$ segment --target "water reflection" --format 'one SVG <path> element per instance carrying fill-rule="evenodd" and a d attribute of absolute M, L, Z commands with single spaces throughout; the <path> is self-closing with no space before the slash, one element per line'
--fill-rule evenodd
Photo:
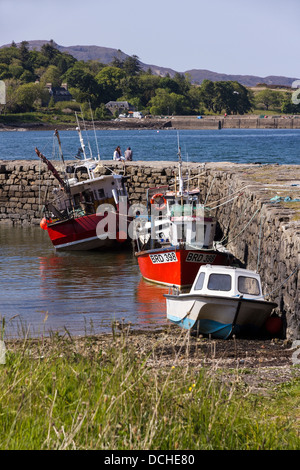
<path fill-rule="evenodd" d="M 156 323 L 158 318 L 162 318 L 160 319 L 163 320 L 165 309 L 165 299 L 163 294 L 168 293 L 169 288 L 161 286 L 148 282 L 141 278 L 137 286 L 136 291 L 136 298 L 138 314 L 141 323 Z"/>
<path fill-rule="evenodd" d="M 113 320 L 131 322 L 134 328 L 154 328 L 166 323 L 164 298 L 162 294 L 165 290 L 141 280 L 138 266 L 132 252 L 104 253 L 89 252 L 75 253 L 55 253 L 45 233 L 38 227 L 25 229 L 18 228 L 0 227 L 1 257 L 1 272 L 0 285 L 2 296 L 0 307 L 0 316 L 6 320 L 6 334 L 12 336 L 16 335 L 16 321 L 24 323 L 33 336 L 52 331 L 62 331 L 66 328 L 72 334 L 85 334 L 89 328 L 95 333 L 110 331 Z"/>

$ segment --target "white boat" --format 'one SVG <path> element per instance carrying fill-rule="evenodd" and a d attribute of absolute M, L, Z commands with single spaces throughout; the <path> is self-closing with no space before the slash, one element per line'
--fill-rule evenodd
<path fill-rule="evenodd" d="M 192 330 L 199 334 L 210 335 L 215 338 L 228 339 L 232 334 L 236 335 L 254 333 L 261 329 L 277 304 L 265 300 L 262 292 L 260 276 L 257 272 L 236 267 L 205 265 L 200 268 L 189 293 L 182 293 L 164 294 L 166 300 L 167 318 L 182 328 Z"/>

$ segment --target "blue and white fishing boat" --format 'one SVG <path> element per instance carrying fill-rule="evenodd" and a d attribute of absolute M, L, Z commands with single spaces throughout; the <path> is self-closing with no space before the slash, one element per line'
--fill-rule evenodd
<path fill-rule="evenodd" d="M 208 265 L 204 265 L 200 268 L 189 293 L 174 293 L 164 294 L 166 300 L 167 318 L 182 328 L 193 330 L 198 334 L 209 335 L 215 338 L 226 339 L 233 334 L 237 335 L 257 332 L 264 324 L 278 304 L 264 300 L 262 293 L 260 276 L 257 272 L 235 267 Z"/>

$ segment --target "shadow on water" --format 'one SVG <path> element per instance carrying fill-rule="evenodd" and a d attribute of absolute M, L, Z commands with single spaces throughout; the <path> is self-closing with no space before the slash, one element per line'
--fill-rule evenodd
<path fill-rule="evenodd" d="M 153 285 L 149 285 L 141 279 L 136 260 L 132 251 L 112 253 L 89 252 L 67 253 L 56 253 L 48 239 L 47 234 L 38 227 L 26 228 L 19 228 L 0 226 L 1 254 L 1 276 L 0 284 L 2 296 L 0 307 L 0 316 L 5 318 L 5 332 L 7 336 L 18 336 L 28 330 L 31 336 L 66 330 L 73 335 L 81 335 L 91 333 L 110 332 L 114 321 L 131 323 L 133 328 L 143 329 L 160 327 L 166 323 L 164 294 L 166 289 Z"/>

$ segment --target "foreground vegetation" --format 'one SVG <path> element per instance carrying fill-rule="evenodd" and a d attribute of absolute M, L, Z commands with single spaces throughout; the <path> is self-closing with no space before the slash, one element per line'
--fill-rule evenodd
<path fill-rule="evenodd" d="M 224 369 L 207 368 L 204 363 L 199 369 L 191 368 L 188 362 L 183 367 L 178 361 L 178 348 L 174 350 L 173 365 L 157 367 L 151 360 L 154 354 L 138 355 L 129 340 L 128 331 L 119 335 L 113 335 L 106 347 L 95 348 L 97 337 L 87 336 L 81 339 L 81 348 L 76 347 L 76 341 L 68 333 L 63 337 L 56 334 L 47 339 L 18 341 L 7 346 L 6 363 L 0 366 L 0 449 L 77 449 L 128 450 L 273 449 L 299 449 L 297 404 L 299 399 L 299 381 L 294 380 L 269 388 L 267 396 L 252 392 L 242 380 L 242 375 L 251 371 L 229 370 L 225 380 Z M 181 348 L 185 340 L 182 336 L 177 345 Z"/>
<path fill-rule="evenodd" d="M 145 114 L 160 115 L 170 115 L 243 114 L 257 110 L 261 112 L 272 110 L 277 113 L 300 113 L 300 105 L 296 105 L 291 102 L 291 90 L 272 90 L 263 86 L 253 91 L 234 81 L 226 81 L 214 82 L 206 79 L 201 84 L 193 84 L 187 75 L 176 73 L 174 77 L 154 75 L 151 70 L 143 70 L 137 56 L 128 57 L 122 61 L 117 57 L 109 64 L 104 64 L 97 61 L 78 61 L 69 54 L 60 52 L 53 41 L 43 45 L 40 51 L 29 50 L 27 41 L 23 41 L 18 48 L 14 42 L 10 47 L 0 48 L 0 79 L 6 83 L 6 101 L 4 121 L 13 113 L 39 112 L 54 115 L 64 115 L 68 122 L 67 115 L 82 107 L 86 118 L 90 119 L 89 102 L 97 119 L 103 120 L 111 118 L 105 106 L 110 101 L 126 101 Z M 59 87 L 66 82 L 73 99 L 64 103 L 56 103 L 49 92 L 51 87 Z"/>

